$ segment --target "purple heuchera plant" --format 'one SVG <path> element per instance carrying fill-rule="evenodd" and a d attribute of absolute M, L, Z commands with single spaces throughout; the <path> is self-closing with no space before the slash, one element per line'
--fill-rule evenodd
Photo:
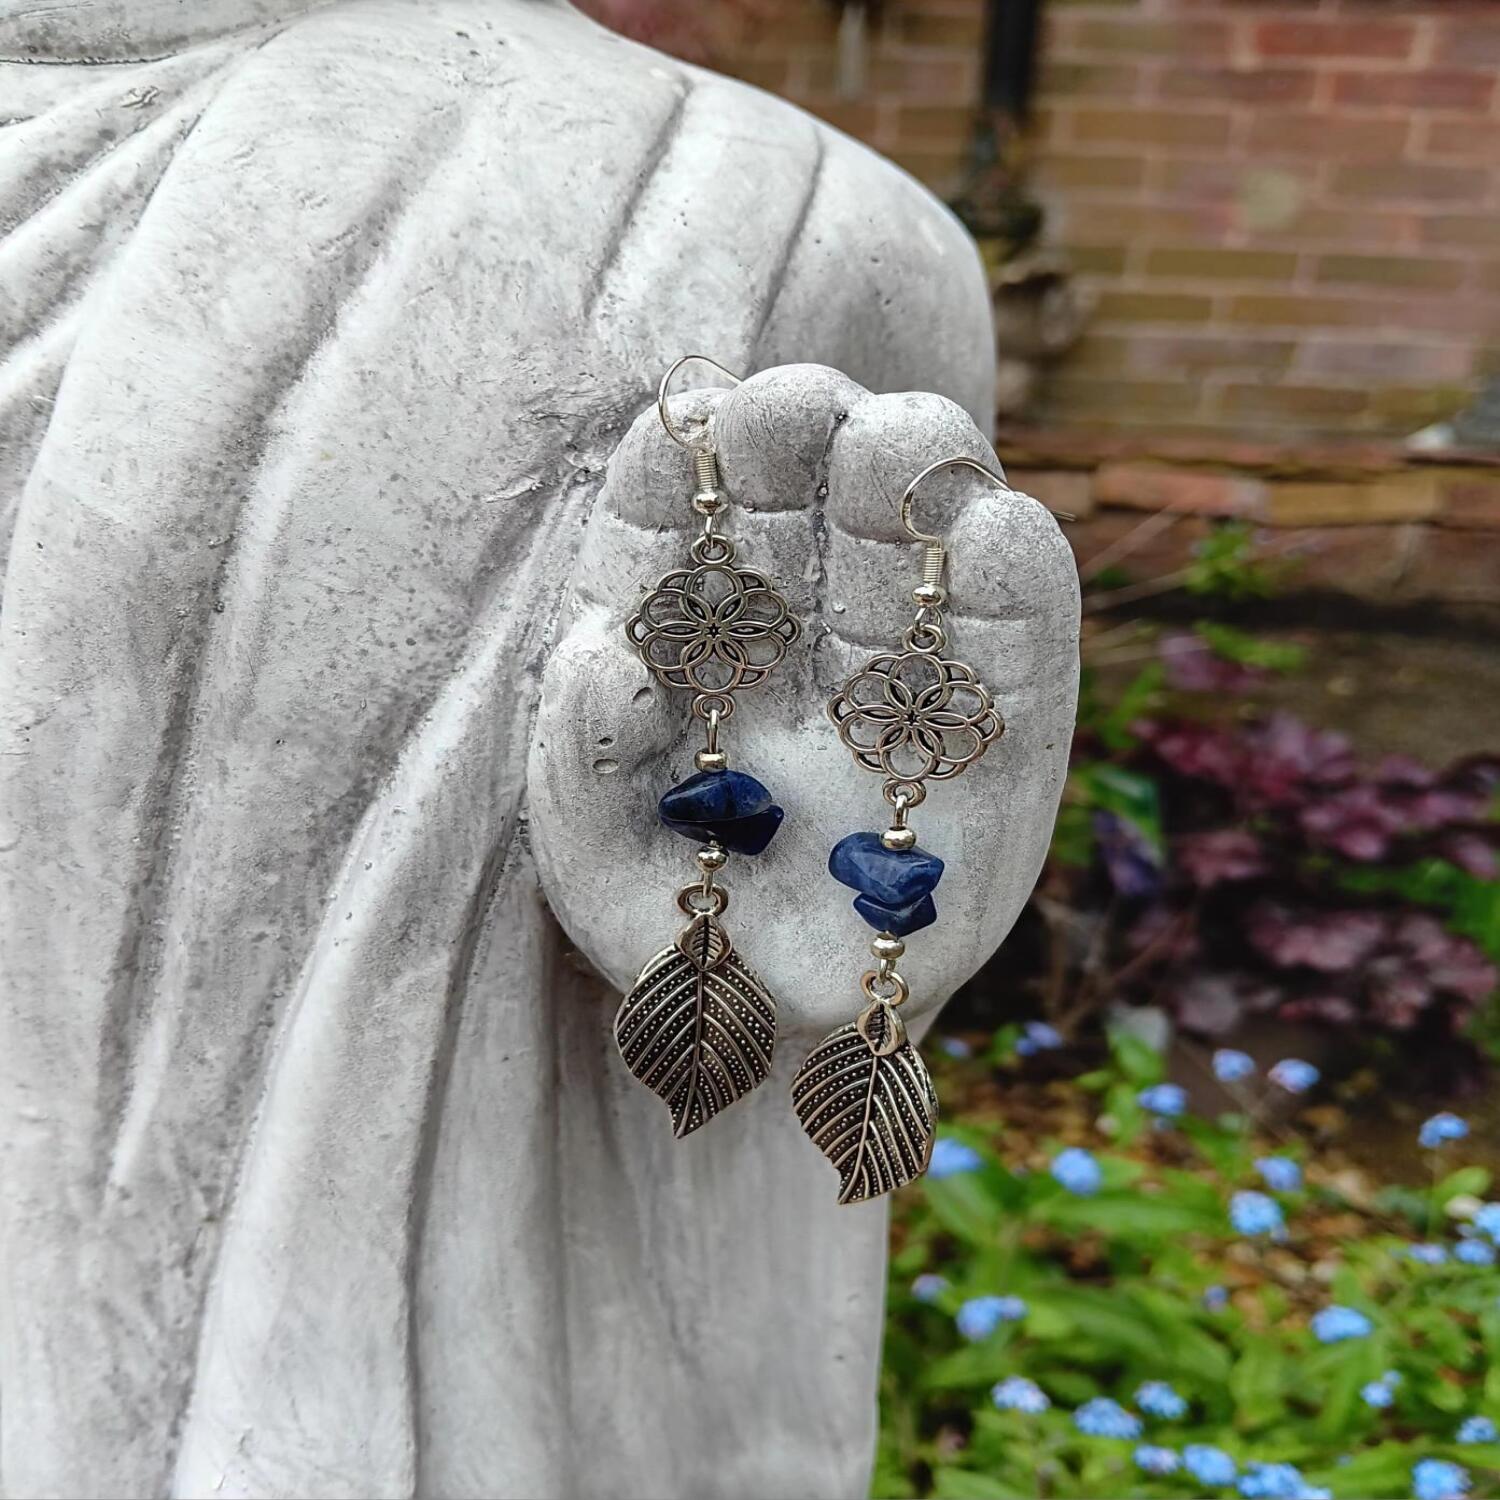
<path fill-rule="evenodd" d="M 1440 773 L 1401 756 L 1361 769 L 1346 738 L 1278 712 L 1249 725 L 1175 718 L 1133 723 L 1133 744 L 1108 755 L 1116 769 L 1154 783 L 1161 825 L 1148 833 L 1117 807 L 1091 811 L 1095 864 L 1071 891 L 1079 907 L 1103 906 L 1115 948 L 1104 1000 L 1165 997 L 1184 1027 L 1211 1037 L 1228 1036 L 1249 1016 L 1377 1028 L 1431 1038 L 1456 1037 L 1500 981 L 1496 968 L 1474 942 L 1445 925 L 1441 915 L 1362 878 L 1443 858 L 1473 877 L 1500 874 L 1500 826 L 1489 815 L 1500 781 L 1500 757 L 1475 757 Z M 1220 693 L 1232 690 L 1197 652 L 1181 642 L 1164 659 L 1171 681 Z M 1083 761 L 1102 752 L 1084 733 L 1077 750 Z"/>

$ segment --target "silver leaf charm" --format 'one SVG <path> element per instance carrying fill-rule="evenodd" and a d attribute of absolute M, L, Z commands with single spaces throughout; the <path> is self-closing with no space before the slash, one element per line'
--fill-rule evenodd
<path fill-rule="evenodd" d="M 769 1074 L 776 1033 L 776 1005 L 754 974 L 740 961 L 724 928 L 712 915 L 696 916 L 674 943 L 651 958 L 621 1004 L 614 1023 L 615 1042 L 632 1074 L 667 1103 L 676 1137 L 685 1137 L 763 1082 Z"/>
<path fill-rule="evenodd" d="M 805 1132 L 840 1173 L 839 1204 L 857 1203 L 890 1192 L 922 1175 L 930 1159 L 939 1105 L 926 1066 L 906 1036 L 904 1025 L 892 1007 L 876 1000 L 853 1022 L 834 1031 L 811 1052 L 798 1071 L 792 1087 L 793 1106 Z"/>

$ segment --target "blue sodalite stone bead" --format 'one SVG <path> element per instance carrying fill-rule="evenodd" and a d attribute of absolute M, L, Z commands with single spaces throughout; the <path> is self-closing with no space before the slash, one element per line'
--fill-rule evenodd
<path fill-rule="evenodd" d="M 754 855 L 764 851 L 784 819 L 784 809 L 773 803 L 769 791 L 756 778 L 735 770 L 701 771 L 664 793 L 658 804 L 659 819 L 665 827 L 702 843 L 716 841 L 732 852 Z"/>
<path fill-rule="evenodd" d="M 832 849 L 828 869 L 835 879 L 888 908 L 904 908 L 931 894 L 941 878 L 945 866 L 939 857 L 917 847 L 903 851 L 889 850 L 882 844 L 880 833 L 860 832 L 845 837 Z"/>
<path fill-rule="evenodd" d="M 871 927 L 881 932 L 887 932 L 897 937 L 904 937 L 933 924 L 937 918 L 937 910 L 931 895 L 924 895 L 906 906 L 894 907 L 882 904 L 865 895 L 858 895 L 853 902 L 853 908 Z"/>

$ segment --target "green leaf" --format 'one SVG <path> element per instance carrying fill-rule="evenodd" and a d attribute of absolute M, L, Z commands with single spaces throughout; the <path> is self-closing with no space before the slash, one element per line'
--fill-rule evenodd
<path fill-rule="evenodd" d="M 1138 720 L 1147 717 L 1156 706 L 1161 696 L 1165 680 L 1165 670 L 1161 662 L 1154 662 L 1144 668 L 1122 691 L 1111 709 L 1095 718 L 1094 729 L 1102 743 L 1113 752 L 1131 749 L 1137 743 L 1130 727 Z"/>
<path fill-rule="evenodd" d="M 953 1467 L 941 1467 L 935 1470 L 933 1477 L 933 1495 L 939 1500 L 1026 1500 L 1030 1492 L 1016 1489 L 991 1476 Z"/>
<path fill-rule="evenodd" d="M 1110 1236 L 1120 1236 L 1153 1243 L 1170 1236 L 1199 1232 L 1213 1232 L 1223 1227 L 1222 1213 L 1216 1208 L 1211 1214 L 1198 1206 L 1165 1194 L 1154 1195 L 1139 1190 L 1115 1193 L 1102 1191 L 1090 1197 L 1067 1195 L 1046 1199 L 1032 1205 L 1027 1218 L 1062 1229 L 1083 1230 L 1092 1228 Z"/>
<path fill-rule="evenodd" d="M 1134 1087 L 1135 1091 L 1160 1081 L 1164 1075 L 1165 1061 L 1162 1054 L 1140 1037 L 1121 1027 L 1110 1029 L 1108 1037 L 1111 1054 L 1116 1065 Z"/>
<path fill-rule="evenodd" d="M 1236 1403 L 1238 1424 L 1245 1430 L 1254 1430 L 1275 1421 L 1284 1408 L 1283 1394 L 1290 1374 L 1290 1362 L 1280 1348 L 1268 1338 L 1258 1336 L 1246 1345 L 1229 1377 L 1229 1389 Z"/>
<path fill-rule="evenodd" d="M 924 1195 L 939 1223 L 967 1244 L 987 1247 L 995 1242 L 1004 1216 L 1006 1193 L 1003 1179 L 1011 1175 L 990 1164 L 976 1171 L 957 1173 L 937 1180 L 930 1176 L 923 1180 Z"/>
<path fill-rule="evenodd" d="M 1454 1198 L 1461 1196 L 1483 1197 L 1492 1182 L 1492 1174 L 1486 1168 L 1473 1165 L 1457 1169 L 1439 1182 L 1434 1191 L 1438 1205 L 1445 1205 Z"/>
<path fill-rule="evenodd" d="M 1296 670 L 1304 664 L 1306 652 L 1301 645 L 1271 642 L 1224 624 L 1210 621 L 1198 621 L 1194 627 L 1195 633 L 1221 658 L 1247 666 L 1283 673 Z"/>
<path fill-rule="evenodd" d="M 1076 769 L 1071 775 L 1089 805 L 1114 814 L 1134 825 L 1160 854 L 1164 846 L 1160 801 L 1157 783 L 1147 776 L 1104 762 Z"/>
<path fill-rule="evenodd" d="M 1315 1428 L 1321 1440 L 1328 1443 L 1335 1442 L 1353 1427 L 1356 1415 L 1364 1410 L 1359 1393 L 1363 1385 L 1380 1374 L 1380 1365 L 1370 1357 L 1372 1351 L 1358 1342 L 1339 1347 L 1344 1358 L 1334 1371 L 1319 1407 Z"/>
<path fill-rule="evenodd" d="M 935 1390 L 986 1387 L 1016 1371 L 1017 1357 L 1011 1346 L 1011 1339 L 1007 1330 L 982 1342 L 968 1345 L 934 1361 L 926 1370 L 922 1382 L 925 1387 Z"/>

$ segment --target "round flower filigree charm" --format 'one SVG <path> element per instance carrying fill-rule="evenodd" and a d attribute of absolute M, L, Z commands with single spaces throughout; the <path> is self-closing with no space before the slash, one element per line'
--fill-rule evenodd
<path fill-rule="evenodd" d="M 661 578 L 626 625 L 627 635 L 649 669 L 666 685 L 720 696 L 759 684 L 782 661 L 801 630 L 785 599 L 758 571 L 736 567 L 726 558 L 670 572 Z"/>
<path fill-rule="evenodd" d="M 847 680 L 828 706 L 829 715 L 859 765 L 905 784 L 957 776 L 978 760 L 1003 731 L 1003 722 L 988 691 L 966 663 L 943 659 L 932 652 L 912 650 L 875 656 Z"/>

